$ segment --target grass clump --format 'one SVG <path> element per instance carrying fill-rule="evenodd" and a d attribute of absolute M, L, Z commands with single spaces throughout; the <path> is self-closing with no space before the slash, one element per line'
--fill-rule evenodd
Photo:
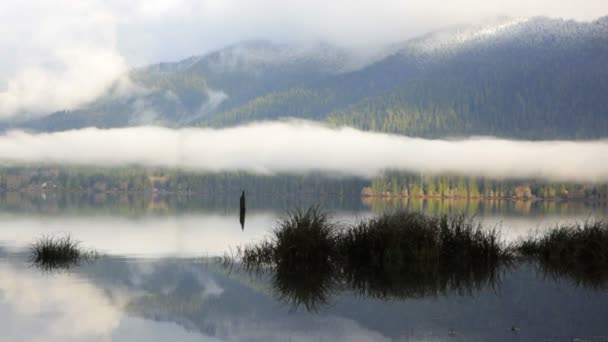
<path fill-rule="evenodd" d="M 508 255 L 502 247 L 497 230 L 486 230 L 469 218 L 462 215 L 458 216 L 450 216 L 446 215 L 439 217 L 428 216 L 420 213 L 411 213 L 402 211 L 383 215 L 366 221 L 362 221 L 353 227 L 344 231 L 339 240 L 339 248 L 349 264 L 367 267 L 394 269 L 400 269 L 413 263 L 439 262 L 444 263 L 492 264 L 497 262 Z"/>
<path fill-rule="evenodd" d="M 510 246 L 503 244 L 498 229 L 487 229 L 473 219 L 463 215 L 435 217 L 415 212 L 398 211 L 362 221 L 349 226 L 338 226 L 330 221 L 328 214 L 314 206 L 306 211 L 296 210 L 279 221 L 271 239 L 244 249 L 240 253 L 244 266 L 249 269 L 265 268 L 273 273 L 273 285 L 280 298 L 296 306 L 303 305 L 311 311 L 327 303 L 332 292 L 338 289 L 349 289 L 363 295 L 381 298 L 412 298 L 441 295 L 454 291 L 462 295 L 497 285 L 505 268 L 512 266 L 514 261 L 528 261 L 538 264 L 543 272 L 557 277 L 566 276 L 586 286 L 605 288 L 608 283 L 608 223 L 601 221 L 559 226 L 540 235 L 535 235 Z"/>
<path fill-rule="evenodd" d="M 510 256 L 499 240 L 498 230 L 486 230 L 464 215 L 435 217 L 422 214 L 399 211 L 361 222 L 343 232 L 339 240 L 339 248 L 343 258 L 342 263 L 343 275 L 352 288 L 367 295 L 378 297 L 415 297 L 435 295 L 455 289 L 461 293 L 495 284 L 499 267 L 510 260 Z"/>
<path fill-rule="evenodd" d="M 30 259 L 33 265 L 45 271 L 65 270 L 79 265 L 84 261 L 90 261 L 97 257 L 97 253 L 93 251 L 89 251 L 85 250 L 80 247 L 80 242 L 75 240 L 70 235 L 58 236 L 44 236 L 32 244 Z"/>
<path fill-rule="evenodd" d="M 289 213 L 279 221 L 278 226 L 273 232 L 273 237 L 271 241 L 265 241 L 257 245 L 251 246 L 243 250 L 242 255 L 245 266 L 249 268 L 263 266 L 279 266 L 301 270 L 306 268 L 331 262 L 336 252 L 336 226 L 329 221 L 329 215 L 315 206 L 304 211 L 299 209 Z"/>
<path fill-rule="evenodd" d="M 433 217 L 418 213 L 398 212 L 387 214 L 346 227 L 339 227 L 330 221 L 328 214 L 313 206 L 306 211 L 298 210 L 290 213 L 280 221 L 271 239 L 244 249 L 241 253 L 243 264 L 247 269 L 270 268 L 273 272 L 273 284 L 280 297 L 296 306 L 302 304 L 310 309 L 326 302 L 331 292 L 338 287 L 346 287 L 367 295 L 379 297 L 415 297 L 441 293 L 450 290 L 464 291 L 494 283 L 498 267 L 509 257 L 500 244 L 497 230 L 488 231 L 463 216 Z"/>
<path fill-rule="evenodd" d="M 566 225 L 558 226 L 541 235 L 537 234 L 532 235 L 518 243 L 516 250 L 520 256 L 541 266 L 543 272 L 556 276 L 567 276 L 584 285 L 595 287 L 605 287 L 608 282 L 608 222 L 600 220 L 596 220 Z"/>

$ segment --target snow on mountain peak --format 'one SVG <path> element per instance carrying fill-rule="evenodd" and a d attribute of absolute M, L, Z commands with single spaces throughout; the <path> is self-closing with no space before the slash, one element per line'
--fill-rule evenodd
<path fill-rule="evenodd" d="M 407 50 L 425 53 L 430 53 L 448 49 L 452 49 L 469 42 L 484 40 L 502 33 L 516 26 L 527 22 L 530 18 L 523 17 L 519 18 L 503 18 L 497 19 L 477 25 L 467 26 L 449 30 L 445 30 L 429 34 L 417 39 L 412 40 L 406 44 Z"/>

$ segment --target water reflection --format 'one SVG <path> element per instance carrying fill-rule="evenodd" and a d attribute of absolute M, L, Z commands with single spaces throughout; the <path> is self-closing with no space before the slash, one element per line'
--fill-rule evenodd
<path fill-rule="evenodd" d="M 296 340 L 369 341 L 410 340 L 491 340 L 499 341 L 588 338 L 606 335 L 605 317 L 608 313 L 608 297 L 606 292 L 577 287 L 566 281 L 546 279 L 537 275 L 531 265 L 521 264 L 503 275 L 497 288 L 481 288 L 473 295 L 453 293 L 445 296 L 392 299 L 367 297 L 343 288 L 335 293 L 330 305 L 322 307 L 314 313 L 277 304 L 274 283 L 267 277 L 253 276 L 236 268 L 229 273 L 209 259 L 127 259 L 105 256 L 92 264 L 85 264 L 69 273 L 46 275 L 28 267 L 18 254 L 4 252 L 0 264 L 0 312 L 3 341 L 123 341 L 144 340 L 148 341 L 241 340 L 275 341 Z M 514 325 L 518 332 L 510 330 Z"/>
<path fill-rule="evenodd" d="M 587 216 L 596 214 L 600 216 L 608 216 L 608 204 L 604 202 L 564 201 L 522 200 L 507 200 L 491 199 L 487 200 L 473 199 L 456 199 L 448 198 L 424 199 L 414 198 L 392 199 L 364 198 L 363 203 L 374 212 L 383 212 L 404 209 L 411 211 L 420 211 L 434 215 L 464 213 L 468 216 L 493 216 L 528 217 L 553 216 L 557 215 L 564 216 Z"/>
<path fill-rule="evenodd" d="M 137 217 L 152 215 L 156 216 L 190 214 L 209 212 L 227 214 L 238 213 L 239 206 L 234 197 L 221 196 L 156 194 L 92 193 L 80 192 L 42 193 L 13 192 L 0 193 L 0 213 L 53 216 L 68 215 L 88 216 L 93 215 L 115 215 Z M 247 193 L 247 209 L 254 211 L 282 211 L 296 207 L 308 207 L 314 204 L 318 204 L 329 210 L 336 211 L 367 211 L 359 197 L 325 197 L 299 196 L 295 194 L 265 194 Z"/>
<path fill-rule="evenodd" d="M 608 216 L 608 203 L 602 202 L 568 201 L 535 201 L 460 199 L 421 199 L 417 198 L 389 199 L 329 196 L 325 197 L 301 196 L 292 193 L 284 195 L 247 193 L 247 209 L 255 211 L 277 211 L 281 212 L 298 207 L 303 208 L 318 205 L 329 211 L 342 212 L 370 212 L 378 213 L 403 209 L 411 211 L 421 211 L 433 215 L 461 213 L 479 216 L 530 217 L 557 216 Z M 144 215 L 170 215 L 208 212 L 237 213 L 239 208 L 234 197 L 195 195 L 147 194 L 89 193 L 70 192 L 64 193 L 34 193 L 6 192 L 0 194 L 0 213 L 24 213 L 30 215 L 105 215 L 109 214 L 136 217 Z"/>
<path fill-rule="evenodd" d="M 335 221 L 351 222 L 390 208 L 386 202 L 362 203 L 360 199 L 312 199 L 263 197 L 247 194 L 247 230 L 241 230 L 235 219 L 239 209 L 234 198 L 214 199 L 201 197 L 119 195 L 55 194 L 6 194 L 0 194 L 0 325 L 3 341 L 148 341 L 253 340 L 262 341 L 317 340 L 346 341 L 441 340 L 484 341 L 597 339 L 607 335 L 608 297 L 606 273 L 595 273 L 596 278 L 533 264 L 521 263 L 488 274 L 459 272 L 454 274 L 438 269 L 412 269 L 407 272 L 372 272 L 324 269 L 295 272 L 285 269 L 275 273 L 251 274 L 236 266 L 229 272 L 210 257 L 222 255 L 232 248 L 257 242 L 265 238 L 285 209 L 317 203 L 333 212 Z M 537 227 L 553 226 L 556 222 L 585 219 L 591 216 L 606 216 L 606 204 L 543 202 L 472 202 L 467 204 L 429 200 L 389 205 L 419 208 L 430 213 L 471 211 L 489 224 L 501 223 L 507 239 L 514 239 Z M 91 263 L 84 263 L 65 272 L 47 274 L 29 266 L 27 248 L 38 236 L 67 232 L 105 255 Z"/>
<path fill-rule="evenodd" d="M 332 304 L 335 298 L 343 291 L 347 291 L 358 297 L 382 299 L 388 301 L 425 298 L 434 298 L 453 295 L 462 296 L 474 296 L 485 290 L 496 290 L 500 285 L 500 279 L 506 270 L 501 267 L 480 270 L 472 268 L 463 269 L 417 269 L 413 267 L 394 272 L 388 272 L 384 270 L 374 270 L 356 269 L 344 270 L 342 274 L 335 268 L 330 265 L 319 265 L 319 267 L 309 268 L 304 271 L 297 269 L 278 267 L 266 272 L 272 281 L 273 291 L 278 299 L 294 310 L 303 307 L 308 311 L 317 312 Z"/>

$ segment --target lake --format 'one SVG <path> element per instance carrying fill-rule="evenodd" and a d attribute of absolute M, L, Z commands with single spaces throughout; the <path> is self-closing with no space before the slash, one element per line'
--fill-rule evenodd
<path fill-rule="evenodd" d="M 379 200 L 352 198 L 249 197 L 244 230 L 239 224 L 239 198 L 217 198 L 166 196 L 7 193 L 0 196 L 0 325 L 3 341 L 388 341 L 539 341 L 608 340 L 608 286 L 592 286 L 574 279 L 549 274 L 530 264 L 516 264 L 503 270 L 488 285 L 441 289 L 413 279 L 397 288 L 358 291 L 338 283 L 320 290 L 318 303 L 311 308 L 295 304 L 300 293 L 320 289 L 278 287 L 271 274 L 246 272 L 237 265 L 223 263 L 217 257 L 233 254 L 239 247 L 264 240 L 286 210 L 318 204 L 332 213 L 334 221 L 348 223 L 400 208 L 434 214 L 464 212 L 491 227 L 499 227 L 504 241 L 514 241 L 534 230 L 539 231 L 558 224 L 608 216 L 608 204 L 602 203 L 566 202 L 430 200 Z M 29 245 L 42 236 L 69 234 L 84 246 L 99 251 L 100 257 L 67 270 L 48 271 L 33 267 L 29 260 Z"/>

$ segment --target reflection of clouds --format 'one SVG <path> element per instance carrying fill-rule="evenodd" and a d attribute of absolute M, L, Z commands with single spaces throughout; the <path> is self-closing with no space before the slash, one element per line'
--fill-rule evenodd
<path fill-rule="evenodd" d="M 172 311 L 171 301 L 181 297 L 204 305 L 204 301 L 213 297 L 221 302 L 223 296 L 234 296 L 242 287 L 223 289 L 216 275 L 184 260 L 176 262 L 129 262 L 128 272 L 107 273 L 109 282 L 88 282 L 85 265 L 78 274 L 68 273 L 48 275 L 18 265 L 0 264 L 0 329 L 3 342 L 32 341 L 48 342 L 107 341 L 302 341 L 388 341 L 382 334 L 366 328 L 356 321 L 331 314 L 286 313 L 267 302 L 260 304 L 257 292 L 245 297 L 238 305 L 241 309 L 212 309 L 204 310 L 192 317 Z M 173 286 L 178 292 L 180 287 L 174 285 L 180 281 L 187 281 L 196 292 L 188 294 L 177 292 L 170 294 L 168 302 L 160 301 L 161 307 L 154 306 L 156 296 L 164 297 L 162 286 Z M 139 306 L 141 315 L 152 319 L 130 316 L 139 311 L 122 310 L 141 300 L 146 301 L 151 300 L 153 307 Z M 137 285 L 123 286 L 130 279 L 140 279 Z M 146 288 L 157 285 L 161 292 L 155 292 Z M 204 318 L 202 323 L 196 318 L 199 314 Z"/>
<path fill-rule="evenodd" d="M 237 304 L 240 309 L 231 308 L 205 309 L 207 300 L 214 298 L 220 301 L 244 290 L 243 286 L 223 288 L 218 274 L 206 270 L 204 265 L 198 262 L 183 260 L 157 261 L 135 260 L 129 262 L 129 279 L 138 278 L 142 285 L 129 290 L 133 293 L 143 293 L 141 286 L 156 284 L 158 288 L 158 294 L 148 292 L 135 312 L 147 317 L 163 317 L 168 320 L 177 322 L 188 329 L 199 330 L 201 334 L 208 335 L 200 338 L 215 338 L 225 341 L 382 341 L 389 340 L 381 334 L 363 327 L 356 321 L 327 314 L 311 314 L 303 312 L 296 312 L 292 314 L 285 314 L 282 307 L 268 306 L 268 302 L 260 304 L 257 292 L 243 291 L 250 294 Z M 189 301 L 195 311 L 185 311 L 182 300 Z M 189 290 L 180 292 L 180 285 L 185 285 Z M 236 305 L 228 299 L 225 305 Z M 202 317 L 202 324 L 197 320 L 198 316 Z"/>
<path fill-rule="evenodd" d="M 144 319 L 132 317 L 125 317 L 122 323 L 116 330 L 112 336 L 112 341 L 122 341 L 126 342 L 145 341 L 158 341 L 193 342 L 222 341 L 216 338 L 203 336 L 194 331 L 190 331 L 186 330 L 177 324 L 170 322 L 153 322 Z"/>
<path fill-rule="evenodd" d="M 146 282 L 146 278 L 154 274 L 156 268 L 154 264 L 150 262 L 140 262 L 136 263 L 128 263 L 127 266 L 129 271 L 128 274 L 129 274 L 128 279 L 131 284 L 137 287 L 142 286 Z"/>
<path fill-rule="evenodd" d="M 179 341 L 200 341 L 202 336 L 188 331 L 174 323 L 164 323 L 128 317 L 122 311 L 125 306 L 139 296 L 143 296 L 147 293 L 139 288 L 129 289 L 110 286 L 106 288 L 97 287 L 81 277 L 74 274 L 41 274 L 33 269 L 0 263 L 0 329 L 2 336 L 0 340 L 4 342 L 31 341 L 51 342 L 60 341 L 164 341 L 172 340 Z M 211 279 L 204 279 L 204 287 L 201 291 L 201 296 L 206 297 L 221 294 L 223 290 Z M 151 277 L 154 272 L 144 272 L 157 268 L 144 266 L 135 268 Z M 217 339 L 206 338 L 212 342 Z"/>
<path fill-rule="evenodd" d="M 201 299 L 205 299 L 209 297 L 217 297 L 221 295 L 224 291 L 224 290 L 217 282 L 213 277 L 210 277 L 208 273 L 203 273 L 200 269 L 195 267 L 190 268 L 198 283 L 198 285 L 204 289 L 201 294 Z"/>
<path fill-rule="evenodd" d="M 7 324 L 0 329 L 4 337 L 3 341 L 33 341 L 56 341 L 107 340 L 111 332 L 118 327 L 122 315 L 118 307 L 111 303 L 101 290 L 82 280 L 66 274 L 59 274 L 51 276 L 39 274 L 29 270 L 21 270 L 3 263 L 0 267 L 0 289 L 3 294 L 0 305 L 1 325 Z"/>
<path fill-rule="evenodd" d="M 389 341 L 390 339 L 375 331 L 365 328 L 354 320 L 328 315 L 308 315 L 306 316 L 296 316 L 299 320 L 295 320 L 289 316 L 271 321 L 260 321 L 254 317 L 242 318 L 236 318 L 232 320 L 214 321 L 219 339 L 229 341 L 291 341 L 296 342 L 303 341 Z"/>
<path fill-rule="evenodd" d="M 164 295 L 171 295 L 178 291 L 178 286 L 180 282 L 184 280 L 193 282 L 192 287 L 200 290 L 200 298 L 203 300 L 209 297 L 218 297 L 225 291 L 217 282 L 212 274 L 203 270 L 204 264 L 189 264 L 183 265 L 178 263 L 169 265 L 162 265 L 150 260 L 138 260 L 137 262 L 128 262 L 128 280 L 135 290 L 128 290 L 132 293 L 138 292 L 143 294 L 145 292 L 136 290 L 150 284 L 158 284 L 160 287 L 160 293 Z M 160 273 L 167 270 L 169 267 L 171 276 L 167 277 L 158 278 Z"/>

